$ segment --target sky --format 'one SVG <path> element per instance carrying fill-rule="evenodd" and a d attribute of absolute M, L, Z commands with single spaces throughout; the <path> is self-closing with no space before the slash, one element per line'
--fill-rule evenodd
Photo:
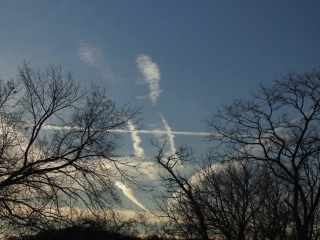
<path fill-rule="evenodd" d="M 215 112 L 218 106 L 229 103 L 236 98 L 247 98 L 259 83 L 270 84 L 276 79 L 291 71 L 299 73 L 320 68 L 320 1 L 272 0 L 265 1 L 193 0 L 93 0 L 89 1 L 69 0 L 1 0 L 0 5 L 0 74 L 3 80 L 17 77 L 17 67 L 27 60 L 31 67 L 44 69 L 50 64 L 61 64 L 63 71 L 71 71 L 84 85 L 94 82 L 101 87 L 105 87 L 109 98 L 114 100 L 119 107 L 128 103 L 133 107 L 141 107 L 143 132 L 125 135 L 124 145 L 121 150 L 123 154 L 137 153 L 147 158 L 147 162 L 153 162 L 156 150 L 150 146 L 150 139 L 158 139 L 166 131 L 170 152 L 174 151 L 178 146 L 184 143 L 193 146 L 198 155 L 211 145 L 205 139 L 206 127 L 202 121 Z M 138 194 L 121 183 L 116 184 L 124 193 L 124 202 L 130 204 L 128 196 L 136 195 L 136 199 L 141 205 L 134 201 L 133 208 L 138 205 L 138 209 L 152 208 L 152 202 L 147 194 Z M 145 181 L 158 185 L 150 179 Z M 131 124 L 130 129 L 137 127 Z"/>

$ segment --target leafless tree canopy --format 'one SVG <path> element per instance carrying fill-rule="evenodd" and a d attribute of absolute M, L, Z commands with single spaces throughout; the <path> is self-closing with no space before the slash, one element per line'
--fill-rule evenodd
<path fill-rule="evenodd" d="M 162 170 L 159 178 L 168 191 L 156 192 L 154 197 L 158 207 L 158 217 L 163 219 L 163 234 L 174 239 L 184 238 L 189 239 L 296 239 L 304 240 L 309 239 L 319 239 L 320 235 L 319 201 L 320 196 L 320 73 L 316 70 L 303 74 L 287 74 L 269 86 L 260 85 L 257 92 L 253 93 L 250 99 L 235 99 L 231 104 L 220 107 L 212 117 L 205 120 L 208 130 L 213 133 L 209 138 L 213 147 L 200 159 L 193 159 L 191 148 L 185 147 L 172 156 L 167 156 L 163 153 L 164 145 L 154 144 L 160 150 L 156 160 Z M 185 162 L 189 164 L 192 159 L 191 177 L 183 175 L 183 168 L 180 163 Z"/>
<path fill-rule="evenodd" d="M 256 164 L 252 164 L 248 161 L 234 162 L 219 162 L 214 159 L 210 151 L 201 159 L 194 159 L 191 147 L 182 147 L 175 155 L 167 156 L 163 153 L 164 145 L 158 146 L 159 154 L 155 159 L 161 168 L 159 178 L 166 190 L 155 192 L 154 197 L 157 207 L 156 214 L 160 219 L 162 234 L 171 239 L 226 239 L 230 240 L 251 239 L 289 239 L 293 235 L 286 230 L 291 222 L 290 212 L 285 202 L 285 186 L 281 181 L 274 178 L 268 169 Z M 191 177 L 187 177 L 183 172 L 182 164 L 191 166 Z"/>
<path fill-rule="evenodd" d="M 211 118 L 206 120 L 207 125 L 212 132 L 221 134 L 223 138 L 212 135 L 211 140 L 219 143 L 219 147 L 215 149 L 215 156 L 226 161 L 235 160 L 248 160 L 268 167 L 276 178 L 280 179 L 286 184 L 288 191 L 286 202 L 291 211 L 294 225 L 292 229 L 295 233 L 297 239 L 313 239 L 319 236 L 319 226 L 320 170 L 320 127 L 320 110 L 319 106 L 320 100 L 320 72 L 314 71 L 303 74 L 288 74 L 270 86 L 260 85 L 257 93 L 252 95 L 252 99 L 246 100 L 241 99 L 234 100 L 232 104 L 223 106 Z"/>
<path fill-rule="evenodd" d="M 124 180 L 132 180 L 129 169 L 137 167 L 133 158 L 119 158 L 118 152 L 122 142 L 122 137 L 116 130 L 125 128 L 128 120 L 135 122 L 139 110 L 126 106 L 119 109 L 112 100 L 107 99 L 105 91 L 93 85 L 88 89 L 82 88 L 75 80 L 71 73 L 63 74 L 59 66 L 50 66 L 44 71 L 31 69 L 28 64 L 24 64 L 18 71 L 18 79 L 7 81 L 1 80 L 0 85 L 0 220 L 3 229 L 17 224 L 21 226 L 43 229 L 47 221 L 66 221 L 73 218 L 76 211 L 84 208 L 92 212 L 105 209 L 120 201 L 114 186 L 115 177 Z"/>
<path fill-rule="evenodd" d="M 319 209 L 320 189 L 320 72 L 314 71 L 304 74 L 287 74 L 270 86 L 261 85 L 251 99 L 236 99 L 231 104 L 220 107 L 213 116 L 204 121 L 212 134 L 209 138 L 213 146 L 200 159 L 195 158 L 191 147 L 181 146 L 176 153 L 164 154 L 165 143 L 151 143 L 159 150 L 155 160 L 160 169 L 159 178 L 163 188 L 154 192 L 156 207 L 154 212 L 159 222 L 157 233 L 169 239 L 224 239 L 233 240 L 256 239 L 320 239 L 320 213 Z M 25 64 L 18 70 L 18 80 L 0 81 L 0 229 L 43 229 L 58 226 L 66 226 L 86 212 L 90 218 L 95 215 L 103 216 L 104 211 L 120 201 L 114 186 L 115 180 L 136 182 L 132 173 L 139 171 L 139 163 L 133 158 L 124 158 L 117 154 L 123 139 L 117 130 L 126 128 L 128 121 L 137 122 L 138 110 L 125 106 L 121 108 L 116 107 L 113 101 L 107 99 L 104 91 L 94 85 L 87 89 L 78 86 L 71 73 L 63 75 L 60 67 L 50 66 L 46 71 L 34 70 Z M 138 235 L 131 221 L 119 221 L 115 214 L 113 226 Z"/>

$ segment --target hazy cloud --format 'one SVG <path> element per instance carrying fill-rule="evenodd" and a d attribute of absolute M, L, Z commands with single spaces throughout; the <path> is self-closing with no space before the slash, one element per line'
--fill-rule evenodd
<path fill-rule="evenodd" d="M 143 75 L 145 80 L 145 83 L 149 84 L 150 93 L 149 96 L 151 99 L 154 106 L 156 105 L 157 100 L 160 95 L 161 92 L 159 82 L 161 78 L 160 76 L 161 74 L 158 65 L 152 61 L 150 57 L 142 54 L 143 55 L 138 56 L 137 60 L 136 61 L 139 69 Z M 141 96 L 138 98 L 142 98 L 145 96 Z"/>
<path fill-rule="evenodd" d="M 101 48 L 94 46 L 81 43 L 80 42 L 78 50 L 78 55 L 80 59 L 81 60 L 88 65 L 88 66 L 97 68 L 100 72 L 103 77 L 103 78 L 108 79 L 114 80 L 114 77 L 112 73 L 108 62 L 105 57 Z"/>
<path fill-rule="evenodd" d="M 101 49 L 97 47 L 84 45 L 85 44 L 80 44 L 78 54 L 80 59 L 90 66 L 100 66 L 104 61 L 104 57 Z"/>

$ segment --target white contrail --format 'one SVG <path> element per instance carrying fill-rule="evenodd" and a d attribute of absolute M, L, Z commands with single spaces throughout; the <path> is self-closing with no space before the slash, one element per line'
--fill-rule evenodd
<path fill-rule="evenodd" d="M 143 55 L 138 56 L 137 60 L 136 61 L 139 69 L 143 75 L 147 84 L 149 84 L 150 92 L 149 96 L 151 99 L 154 106 L 156 105 L 156 103 L 161 91 L 160 89 L 159 82 L 161 78 L 160 76 L 161 74 L 157 64 L 153 62 L 152 61 L 150 57 L 142 54 Z"/>
<path fill-rule="evenodd" d="M 136 130 L 134 126 L 130 120 L 128 122 L 129 129 L 131 134 L 131 138 L 133 143 L 134 152 L 136 156 L 143 157 L 144 157 L 144 151 L 143 149 L 140 145 L 141 141 L 140 137 L 138 135 L 139 132 L 137 131 Z"/>
<path fill-rule="evenodd" d="M 170 131 L 171 132 L 164 130 L 136 130 L 141 134 L 159 134 L 166 135 L 170 134 L 179 135 L 196 136 L 210 136 L 214 135 L 223 137 L 222 136 L 221 134 L 217 134 L 204 132 L 194 132 Z"/>
<path fill-rule="evenodd" d="M 138 206 L 144 210 L 148 212 L 150 211 L 143 205 L 139 202 L 137 198 L 133 195 L 133 191 L 129 188 L 127 187 L 122 183 L 118 181 L 116 183 L 117 187 L 119 187 L 128 198 Z"/>
<path fill-rule="evenodd" d="M 154 134 L 165 135 L 171 134 L 178 135 L 197 136 L 220 136 L 222 137 L 224 135 L 215 133 L 200 132 L 176 131 L 156 130 L 135 130 L 137 129 L 132 130 L 128 129 L 129 130 L 117 129 L 111 129 L 109 130 L 103 130 L 103 132 L 110 132 L 129 133 L 136 132 L 139 134 L 151 134 L 156 135 Z M 67 130 L 72 128 L 68 126 L 63 126 L 51 125 L 47 124 L 49 125 L 45 125 L 41 128 L 49 130 L 62 130 L 64 129 Z M 73 129 L 76 129 L 74 126 Z M 242 136 L 245 137 L 249 137 L 247 136 Z M 81 130 L 80 127 L 79 130 Z"/>
<path fill-rule="evenodd" d="M 223 137 L 224 135 L 218 133 L 198 132 L 180 131 L 176 131 L 156 130 L 131 130 L 115 129 L 112 129 L 108 130 L 102 130 L 102 132 L 110 132 L 129 133 L 136 132 L 139 134 L 151 134 L 156 135 L 154 134 L 165 135 L 172 134 L 176 135 L 195 136 L 210 136 Z M 71 127 L 67 126 L 45 125 L 41 128 L 49 130 L 61 130 L 65 129 L 66 130 L 71 129 Z M 241 137 L 245 138 L 250 137 L 256 137 L 252 135 L 234 135 L 234 137 Z M 74 126 L 73 129 L 77 129 Z M 81 130 L 80 127 L 79 130 Z"/>
<path fill-rule="evenodd" d="M 163 124 L 164 126 L 164 128 L 167 133 L 168 140 L 170 147 L 170 155 L 174 155 L 176 152 L 176 150 L 174 144 L 174 135 L 171 130 L 171 129 L 167 123 L 166 119 L 165 119 L 161 113 L 159 113 L 160 116 Z"/>

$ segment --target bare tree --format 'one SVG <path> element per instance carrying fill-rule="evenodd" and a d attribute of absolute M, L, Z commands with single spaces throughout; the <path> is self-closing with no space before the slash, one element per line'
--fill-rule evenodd
<path fill-rule="evenodd" d="M 281 182 L 277 182 L 270 173 L 267 168 L 252 163 L 248 161 L 236 162 L 220 162 L 212 161 L 210 153 L 205 159 L 205 163 L 197 174 L 197 184 L 194 184 L 194 191 L 199 192 L 199 203 L 203 208 L 207 222 L 208 228 L 213 230 L 225 239 L 233 240 L 256 239 L 285 239 L 288 235 L 286 230 L 289 224 L 289 211 L 284 206 L 285 197 L 276 193 L 283 187 Z"/>
<path fill-rule="evenodd" d="M 44 71 L 31 69 L 26 62 L 18 71 L 18 79 L 7 81 L 1 80 L 0 85 L 0 221 L 4 228 L 15 226 L 38 229 L 43 229 L 50 221 L 66 221 L 75 217 L 76 212 L 85 209 L 93 212 L 105 209 L 120 201 L 114 186 L 114 180 L 123 180 L 134 181 L 131 170 L 138 170 L 136 160 L 132 158 L 120 158 L 118 151 L 122 143 L 122 136 L 117 130 L 126 128 L 126 124 L 130 120 L 136 122 L 138 110 L 127 106 L 120 108 L 116 107 L 113 101 L 107 99 L 105 91 L 93 85 L 88 89 L 81 88 L 75 81 L 71 73 L 63 74 L 59 66 L 50 66 Z"/>
<path fill-rule="evenodd" d="M 163 191 L 158 191 L 154 193 L 154 199 L 157 206 L 155 213 L 160 221 L 160 226 L 162 231 L 162 235 L 168 238 L 175 239 L 193 239 L 197 238 L 206 239 L 210 239 L 205 221 L 203 210 L 197 200 L 197 197 L 186 175 L 180 172 L 181 170 L 181 163 L 192 163 L 193 159 L 192 149 L 184 146 L 180 147 L 176 154 L 172 155 L 165 155 L 164 150 L 166 142 L 161 145 L 153 142 L 152 144 L 158 148 L 158 154 L 156 157 L 156 161 L 161 168 L 159 176 L 159 180 L 162 184 L 165 190 Z"/>
<path fill-rule="evenodd" d="M 159 176 L 165 190 L 154 195 L 157 206 L 155 213 L 161 221 L 163 234 L 174 239 L 224 239 L 233 240 L 256 239 L 286 239 L 289 235 L 286 230 L 289 225 L 289 210 L 284 206 L 285 197 L 277 195 L 283 185 L 273 177 L 268 168 L 247 161 L 237 162 L 219 162 L 212 158 L 210 151 L 201 159 L 194 159 L 191 148 L 185 146 L 180 148 L 175 155 L 168 156 L 163 153 L 164 145 L 158 145 L 159 153 L 155 160 L 162 169 Z M 182 164 L 189 165 L 190 171 L 187 175 Z"/>
<path fill-rule="evenodd" d="M 265 165 L 270 169 L 275 177 L 282 180 L 287 188 L 287 193 L 286 203 L 292 214 L 292 233 L 296 235 L 296 239 L 314 239 L 319 233 L 319 210 L 320 188 L 320 106 L 320 72 L 314 70 L 304 74 L 288 74 L 270 86 L 260 85 L 257 93 L 252 95 L 252 99 L 247 100 L 239 99 L 234 100 L 232 104 L 223 106 L 210 118 L 205 121 L 212 134 L 210 139 L 217 143 L 215 151 L 215 157 L 229 161 L 249 160 L 253 162 Z"/>

